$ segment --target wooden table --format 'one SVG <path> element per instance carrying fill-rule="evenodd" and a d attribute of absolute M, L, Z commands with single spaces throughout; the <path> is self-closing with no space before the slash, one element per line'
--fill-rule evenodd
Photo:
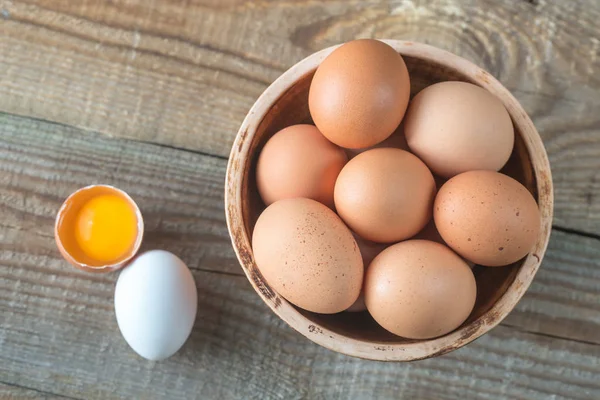
<path fill-rule="evenodd" d="M 368 1 L 122 0 L 116 1 L 0 0 L 0 398 L 331 399 L 414 398 L 451 399 L 464 398 L 600 399 L 600 49 L 600 4 L 596 1 Z M 444 48 L 485 67 L 516 95 L 532 117 L 545 142 L 553 170 L 556 201 L 554 228 L 547 255 L 533 285 L 513 313 L 498 328 L 470 345 L 443 357 L 407 364 L 370 362 L 341 355 L 317 346 L 281 322 L 255 294 L 234 257 L 225 224 L 223 205 L 223 185 L 228 152 L 242 119 L 260 93 L 289 66 L 318 49 L 357 37 L 412 39 Z M 163 362 L 147 362 L 132 352 L 119 333 L 113 310 L 113 289 L 118 273 L 100 275 L 83 273 L 67 265 L 56 250 L 52 233 L 55 212 L 68 194 L 89 183 L 111 183 L 129 192 L 138 201 L 146 220 L 145 248 L 163 248 L 178 254 L 193 270 L 199 293 L 198 317 L 190 339 L 177 355 Z"/>

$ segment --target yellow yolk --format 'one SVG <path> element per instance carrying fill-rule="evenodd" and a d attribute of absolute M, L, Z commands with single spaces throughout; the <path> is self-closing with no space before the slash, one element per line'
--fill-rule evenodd
<path fill-rule="evenodd" d="M 82 251 L 89 257 L 100 262 L 112 263 L 118 261 L 122 258 L 126 257 L 133 247 L 137 237 L 137 219 L 134 209 L 124 198 L 111 194 L 105 194 L 93 198 L 84 204 L 78 214 L 75 221 L 75 238 Z"/>

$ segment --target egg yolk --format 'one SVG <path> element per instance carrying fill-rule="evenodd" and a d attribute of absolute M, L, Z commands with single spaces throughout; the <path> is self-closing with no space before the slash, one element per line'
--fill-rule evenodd
<path fill-rule="evenodd" d="M 83 205 L 75 220 L 75 238 L 82 251 L 89 257 L 100 262 L 116 262 L 125 257 L 134 246 L 137 236 L 137 217 L 134 210 L 125 198 L 111 194 L 106 194 L 92 198 Z"/>

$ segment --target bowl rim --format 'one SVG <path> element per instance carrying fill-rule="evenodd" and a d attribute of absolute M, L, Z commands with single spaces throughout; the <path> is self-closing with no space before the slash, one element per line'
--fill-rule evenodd
<path fill-rule="evenodd" d="M 383 361 L 411 361 L 438 356 L 459 348 L 471 342 L 489 331 L 503 320 L 513 309 L 529 287 L 540 265 L 549 241 L 553 211 L 553 189 L 549 161 L 541 138 L 528 115 L 513 95 L 492 75 L 468 60 L 441 49 L 426 44 L 400 40 L 380 40 L 392 47 L 403 56 L 416 58 L 451 68 L 470 78 L 473 82 L 499 97 L 507 109 L 514 123 L 519 129 L 530 159 L 536 182 L 541 219 L 540 235 L 532 251 L 527 255 L 513 281 L 487 312 L 471 322 L 448 334 L 437 338 L 409 343 L 391 343 L 361 340 L 343 335 L 311 321 L 269 287 L 256 267 L 249 238 L 243 221 L 242 198 L 245 171 L 253 138 L 263 118 L 280 97 L 300 79 L 315 70 L 322 61 L 341 44 L 335 45 L 316 52 L 295 64 L 271 84 L 256 101 L 245 118 L 234 141 L 228 162 L 225 186 L 225 206 L 227 226 L 236 255 L 250 283 L 270 309 L 295 330 L 314 342 L 333 351 L 360 358 Z"/>

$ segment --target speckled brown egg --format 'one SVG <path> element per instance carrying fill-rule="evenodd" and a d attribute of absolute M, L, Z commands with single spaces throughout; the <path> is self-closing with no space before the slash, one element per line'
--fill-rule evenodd
<path fill-rule="evenodd" d="M 362 257 L 364 268 L 366 273 L 368 267 L 374 258 L 385 249 L 389 245 L 368 241 L 353 233 L 353 235 L 358 245 Z M 363 283 L 363 289 L 360 294 L 358 298 L 346 311 L 351 312 L 359 312 L 366 311 L 366 306 L 364 298 L 364 280 Z"/>
<path fill-rule="evenodd" d="M 409 99 L 410 87 L 408 71 L 403 59 L 394 49 L 381 41 L 369 39 L 362 39 L 349 42 L 334 50 L 319 66 L 312 80 L 309 93 L 309 106 L 311 115 L 317 127 L 333 143 L 346 148 L 361 148 L 373 146 L 389 137 L 399 125 L 405 113 Z"/>
<path fill-rule="evenodd" d="M 411 102 L 405 117 L 405 135 L 409 148 L 424 161 L 434 174 L 444 177 L 450 177 L 463 172 L 473 170 L 500 170 L 508 160 L 513 149 L 514 141 L 514 130 L 510 116 L 503 104 L 498 98 L 483 88 L 469 83 L 448 81 L 432 85 L 419 92 Z"/>
<path fill-rule="evenodd" d="M 467 318 L 473 309 L 476 298 L 476 282 L 471 270 L 465 262 L 449 248 L 441 244 L 423 240 L 408 240 L 388 247 L 374 259 L 366 273 L 365 282 L 365 300 L 369 312 L 382 327 L 399 336 L 412 339 L 427 339 L 437 337 L 448 333 L 459 327 Z"/>
<path fill-rule="evenodd" d="M 414 155 L 403 150 L 390 148 L 380 148 L 367 151 L 358 155 L 347 163 L 340 173 L 336 182 L 334 194 L 335 205 L 339 215 L 351 229 L 365 239 L 382 243 L 391 243 L 409 238 L 421 230 L 431 218 L 433 201 L 436 191 L 434 178 L 424 163 Z"/>
<path fill-rule="evenodd" d="M 517 261 L 529 253 L 538 238 L 541 220 L 537 203 L 529 191 L 517 181 L 503 174 L 492 171 L 469 171 L 453 177 L 441 187 L 434 204 L 434 220 L 437 228 L 444 241 L 459 254 L 474 263 L 486 266 L 503 266 Z"/>
<path fill-rule="evenodd" d="M 358 246 L 351 232 L 331 209 L 314 200 L 302 198 L 279 200 L 268 207 L 260 216 L 254 228 L 252 242 L 255 261 L 260 271 L 271 287 L 287 300 L 299 307 L 309 311 L 327 314 L 340 312 L 351 306 L 359 296 L 363 279 L 363 264 Z"/>
<path fill-rule="evenodd" d="M 269 205 L 275 201 L 288 198 L 303 197 L 313 199 L 333 208 L 333 192 L 336 179 L 339 173 L 348 160 L 344 150 L 327 140 L 315 126 L 301 124 L 285 128 L 277 133 L 266 143 L 259 156 L 256 172 L 258 191 L 265 204 Z"/>

